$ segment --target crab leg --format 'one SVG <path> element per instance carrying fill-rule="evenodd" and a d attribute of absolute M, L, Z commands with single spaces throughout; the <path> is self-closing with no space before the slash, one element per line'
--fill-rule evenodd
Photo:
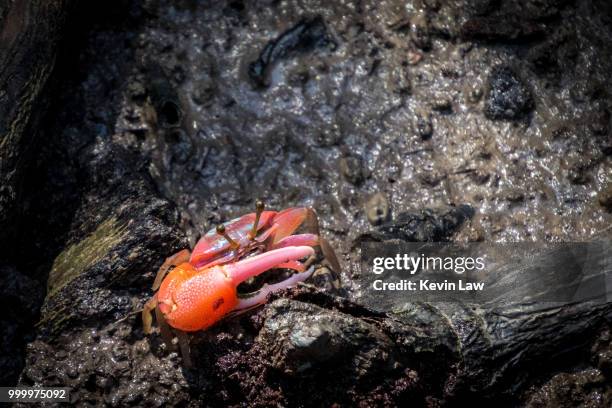
<path fill-rule="evenodd" d="M 190 256 L 190 250 L 184 249 L 171 256 L 166 259 L 158 271 L 152 287 L 153 290 L 157 290 L 161 284 L 165 276 L 172 266 L 175 266 L 188 261 Z"/>
<path fill-rule="evenodd" d="M 314 270 L 314 267 L 310 267 L 307 271 L 295 274 L 289 278 L 278 283 L 265 285 L 251 296 L 241 298 L 236 308 L 236 312 L 240 313 L 241 312 L 252 308 L 266 302 L 267 298 L 270 294 L 286 288 L 291 287 L 305 280 L 311 276 Z"/>
<path fill-rule="evenodd" d="M 142 314 L 143 330 L 145 334 L 151 334 L 152 318 L 152 312 L 156 309 L 157 305 L 157 297 L 153 296 L 150 300 L 146 302 L 143 308 Z"/>
<path fill-rule="evenodd" d="M 314 249 L 307 246 L 300 246 L 296 247 L 288 247 L 272 250 L 264 253 L 238 262 L 234 264 L 223 265 L 224 270 L 233 283 L 237 286 L 242 282 L 254 276 L 256 276 L 270 269 L 310 256 L 314 254 Z"/>

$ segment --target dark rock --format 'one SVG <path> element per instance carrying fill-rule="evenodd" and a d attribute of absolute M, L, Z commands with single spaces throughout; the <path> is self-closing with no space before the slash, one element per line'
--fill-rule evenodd
<path fill-rule="evenodd" d="M 399 321 L 370 319 L 363 319 L 347 313 L 293 300 L 278 299 L 266 307 L 264 324 L 249 354 L 257 353 L 265 359 L 270 384 L 258 384 L 256 390 L 260 396 L 268 386 L 278 389 L 285 403 L 291 405 L 300 401 L 309 406 L 315 406 L 327 400 L 350 405 L 379 403 L 381 398 L 385 405 L 409 402 L 419 405 L 424 403 L 424 395 L 420 382 L 422 378 L 434 379 L 435 375 L 430 375 L 424 362 L 429 349 L 426 345 L 431 340 L 426 333 L 402 325 Z M 451 350 L 444 351 L 441 346 L 439 353 L 447 359 L 442 365 L 447 365 L 452 361 L 453 355 Z M 437 376 L 437 386 L 441 387 L 444 381 Z M 296 377 L 300 379 L 299 384 L 287 380 Z M 405 348 L 399 345 L 413 343 Z M 357 390 L 370 390 L 365 393 Z M 336 379 L 330 383 L 329 378 Z"/>
<path fill-rule="evenodd" d="M 529 90 L 518 75 L 510 68 L 506 66 L 496 66 L 492 71 L 488 80 L 488 86 L 485 103 L 484 113 L 487 118 L 494 120 L 516 120 L 522 118 L 534 108 L 533 98 Z"/>
<path fill-rule="evenodd" d="M 589 183 L 592 179 L 589 168 L 582 163 L 580 164 L 576 164 L 569 169 L 567 176 L 571 183 L 578 185 L 585 185 Z"/>
<path fill-rule="evenodd" d="M 31 341 L 33 336 L 32 327 L 36 322 L 44 291 L 39 283 L 18 271 L 14 267 L 6 265 L 0 265 L 0 279 L 2 283 L 0 287 L 0 307 L 2 311 L 0 318 L 0 324 L 2 328 L 0 332 L 0 347 L 3 351 L 0 357 L 0 384 L 7 385 L 15 383 L 23 367 L 23 343 L 27 340 Z M 16 315 L 20 319 L 13 319 Z"/>
<path fill-rule="evenodd" d="M 508 18 L 508 16 L 499 17 L 497 16 L 490 16 L 482 17 L 478 16 L 469 19 L 461 26 L 460 33 L 460 37 L 466 40 L 510 41 L 521 40 L 526 40 L 542 36 L 546 31 L 546 26 L 545 24 L 520 18 Z"/>
<path fill-rule="evenodd" d="M 391 371 L 394 364 L 392 341 L 375 328 L 361 320 L 349 316 L 331 312 L 313 305 L 279 299 L 267 308 L 265 323 L 256 341 L 272 354 L 266 357 L 272 367 L 291 375 L 303 375 L 308 371 L 316 371 L 322 363 L 334 365 L 347 358 L 353 361 L 340 365 L 352 371 L 349 375 L 355 379 L 374 374 L 369 370 L 380 371 Z"/>
<path fill-rule="evenodd" d="M 58 43 L 65 29 L 64 23 L 72 2 L 67 0 L 57 1 L 51 8 L 37 2 L 25 1 L 7 2 L 2 7 L 0 18 L 0 97 L 0 244 L 15 235 L 16 223 L 11 222 L 20 210 L 19 202 L 23 180 L 24 168 L 28 162 L 36 145 L 37 125 L 41 118 L 39 110 L 46 105 L 41 99 L 44 94 L 45 86 L 54 68 Z"/>
<path fill-rule="evenodd" d="M 176 89 L 173 85 L 170 78 L 164 72 L 162 67 L 156 64 L 151 64 L 147 77 L 148 83 L 148 93 L 151 97 L 151 101 L 157 113 L 157 122 L 163 127 L 176 127 L 181 125 L 184 114 L 178 94 Z"/>
<path fill-rule="evenodd" d="M 359 241 L 364 240 L 384 241 L 390 239 L 398 239 L 413 242 L 426 242 L 447 241 L 463 224 L 463 223 L 474 215 L 474 209 L 466 204 L 461 206 L 439 211 L 425 210 L 420 213 L 402 213 L 398 215 L 396 219 L 382 225 L 375 230 L 360 236 Z"/>
<path fill-rule="evenodd" d="M 81 175 L 86 182 L 70 231 L 71 239 L 54 260 L 49 275 L 46 299 L 42 307 L 37 339 L 28 345 L 25 367 L 19 384 L 31 386 L 70 386 L 73 401 L 88 401 L 95 405 L 124 406 L 129 403 L 159 406 L 188 398 L 175 354 L 156 356 L 147 339 L 143 338 L 137 310 L 151 294 L 149 290 L 154 271 L 167 255 L 186 245 L 178 232 L 178 218 L 174 206 L 156 196 L 151 181 L 138 166 L 134 156 L 122 148 L 104 141 L 84 152 Z"/>
<path fill-rule="evenodd" d="M 106 319 L 117 319 L 132 311 L 132 299 L 127 288 L 146 288 L 150 274 L 164 257 L 176 249 L 180 239 L 176 229 L 178 219 L 174 208 L 167 202 L 154 196 L 149 182 L 137 171 L 128 167 L 133 158 L 120 148 L 109 146 L 97 146 L 90 160 L 89 175 L 93 189 L 86 194 L 82 207 L 77 210 L 77 221 L 72 227 L 72 240 L 55 259 L 49 275 L 47 297 L 42 309 L 42 331 L 52 334 L 60 331 L 68 324 L 75 328 L 86 322 L 100 324 Z M 98 216 L 94 218 L 85 216 L 95 212 Z"/>
<path fill-rule="evenodd" d="M 549 32 L 551 20 L 558 18 L 566 0 L 551 0 L 537 1 L 525 0 L 510 2 L 502 2 L 494 0 L 481 0 L 460 3 L 448 2 L 445 6 L 453 10 L 456 15 L 460 16 L 461 23 L 458 28 L 458 34 L 462 39 L 495 42 L 503 42 L 512 43 L 525 42 L 541 38 Z"/>
<path fill-rule="evenodd" d="M 258 59 L 250 64 L 248 70 L 249 77 L 259 86 L 267 86 L 268 74 L 272 67 L 281 60 L 290 56 L 295 53 L 309 52 L 318 48 L 335 48 L 336 44 L 328 33 L 326 25 L 321 15 L 310 19 L 304 19 L 290 29 L 283 33 L 276 39 L 268 43 L 260 54 Z"/>
<path fill-rule="evenodd" d="M 612 389 L 602 390 L 605 383 L 605 379 L 598 370 L 589 369 L 574 373 L 562 373 L 555 376 L 539 390 L 533 394 L 527 402 L 526 407 L 533 408 L 549 408 L 565 406 L 570 407 L 584 406 L 585 407 L 599 407 L 603 408 L 612 405 Z"/>

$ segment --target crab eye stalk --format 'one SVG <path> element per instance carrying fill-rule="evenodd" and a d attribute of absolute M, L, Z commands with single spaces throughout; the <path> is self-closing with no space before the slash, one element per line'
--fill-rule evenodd
<path fill-rule="evenodd" d="M 237 242 L 232 239 L 226 231 L 225 227 L 223 224 L 219 224 L 216 228 L 216 233 L 224 237 L 230 244 L 230 246 L 234 249 L 238 248 L 240 246 Z"/>
<path fill-rule="evenodd" d="M 249 233 L 249 238 L 252 240 L 256 237 L 258 229 L 258 226 L 261 215 L 265 209 L 265 205 L 263 201 L 261 200 L 257 200 L 256 203 L 256 215 L 254 223 L 252 229 Z"/>

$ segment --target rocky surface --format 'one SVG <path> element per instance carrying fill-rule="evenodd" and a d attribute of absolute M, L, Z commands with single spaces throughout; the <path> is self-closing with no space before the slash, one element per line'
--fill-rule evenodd
<path fill-rule="evenodd" d="M 39 121 L 45 109 L 45 91 L 58 51 L 58 45 L 65 30 L 65 21 L 72 2 L 67 0 L 56 0 L 42 4 L 27 0 L 22 1 L 7 1 L 0 5 L 0 202 L 0 245 L 15 237 L 16 224 L 14 218 L 20 210 L 21 190 L 26 164 L 32 157 L 33 151 L 32 146 L 37 143 Z"/>
<path fill-rule="evenodd" d="M 0 360 L 10 380 L 24 385 L 69 386 L 80 405 L 204 406 L 334 405 L 457 405 L 466 400 L 511 405 L 551 406 L 568 398 L 595 406 L 608 406 L 610 377 L 605 335 L 611 317 L 609 305 L 586 305 L 550 310 L 491 310 L 450 306 L 408 305 L 402 313 L 389 315 L 360 306 L 352 277 L 359 272 L 359 241 L 365 237 L 377 239 L 485 241 L 588 240 L 607 236 L 612 218 L 609 202 L 612 146 L 610 136 L 611 8 L 606 1 L 439 1 L 283 2 L 124 0 L 111 9 L 99 1 L 75 10 L 53 80 L 59 90 L 42 123 L 35 156 L 23 173 L 22 212 L 10 220 L 19 234 L 2 254 L 2 275 L 16 285 L 11 291 L 33 295 L 3 296 L 3 302 L 21 318 L 2 317 L 8 332 L 1 338 L 15 357 Z M 279 294 L 267 306 L 189 337 L 193 367 L 187 369 L 177 351 L 162 342 L 158 332 L 145 338 L 136 312 L 151 295 L 152 274 L 166 256 L 189 245 L 216 223 L 252 210 L 254 198 L 263 197 L 271 208 L 312 205 L 319 213 L 321 229 L 339 255 L 344 270 L 339 278 L 327 279 L 322 267 L 311 285 Z M 538 327 L 541 335 L 536 342 L 531 335 Z"/>

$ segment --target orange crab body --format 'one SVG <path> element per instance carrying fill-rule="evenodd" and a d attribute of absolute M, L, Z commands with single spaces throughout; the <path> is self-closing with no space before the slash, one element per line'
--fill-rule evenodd
<path fill-rule="evenodd" d="M 251 213 L 223 224 L 203 236 L 191 252 L 184 250 L 166 260 L 157 275 L 153 289 L 159 289 L 143 310 L 143 320 L 145 332 L 150 332 L 152 311 L 156 310 L 157 316 L 174 328 L 184 331 L 194 331 L 206 329 L 228 315 L 250 309 L 265 302 L 270 293 L 292 286 L 312 275 L 313 268 L 307 269 L 300 260 L 314 256 L 314 246 L 319 246 L 335 271 L 340 268 L 333 252 L 327 242 L 319 237 L 314 211 L 307 208 L 292 208 L 279 212 L 263 210 L 263 204 L 259 202 L 256 213 Z M 239 297 L 237 290 L 239 283 L 274 268 L 291 269 L 298 272 L 281 282 L 266 286 L 248 297 Z M 317 234 L 302 234 L 292 235 L 307 218 L 313 221 Z M 168 273 L 169 268 L 178 265 Z"/>

